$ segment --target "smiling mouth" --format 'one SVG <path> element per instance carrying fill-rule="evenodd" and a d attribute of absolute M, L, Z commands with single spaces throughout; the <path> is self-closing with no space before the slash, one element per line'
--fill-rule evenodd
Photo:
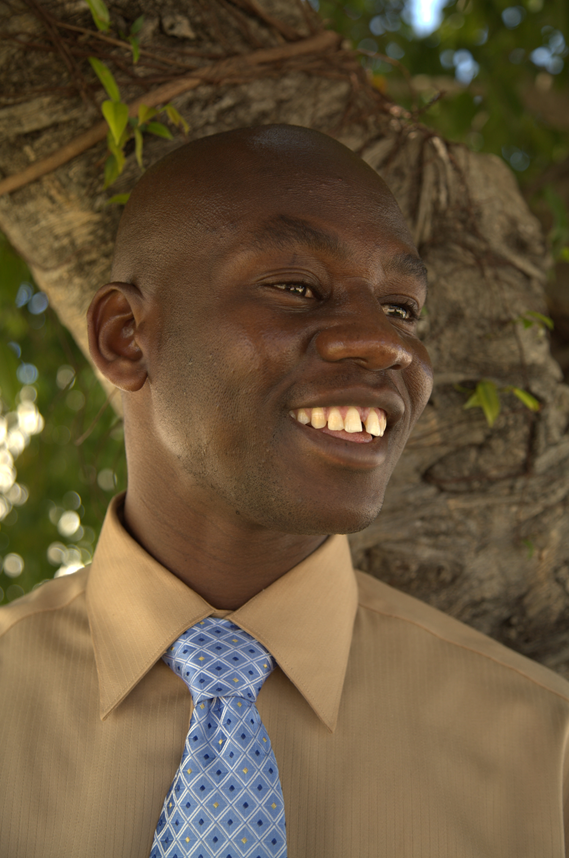
<path fill-rule="evenodd" d="M 364 408 L 357 406 L 331 406 L 329 407 L 300 408 L 289 412 L 290 416 L 302 425 L 310 426 L 336 438 L 354 443 L 369 443 L 376 437 L 382 437 L 387 427 L 386 413 L 380 408 Z"/>

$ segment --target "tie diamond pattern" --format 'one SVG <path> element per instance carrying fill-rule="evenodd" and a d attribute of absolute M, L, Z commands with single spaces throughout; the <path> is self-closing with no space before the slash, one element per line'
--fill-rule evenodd
<path fill-rule="evenodd" d="M 183 633 L 162 658 L 168 666 L 185 681 L 192 695 L 194 708 L 181 762 L 165 801 L 156 830 L 150 858 L 284 858 L 287 854 L 283 796 L 275 757 L 255 703 L 258 693 L 275 666 L 272 656 L 251 636 L 229 621 L 210 617 Z"/>

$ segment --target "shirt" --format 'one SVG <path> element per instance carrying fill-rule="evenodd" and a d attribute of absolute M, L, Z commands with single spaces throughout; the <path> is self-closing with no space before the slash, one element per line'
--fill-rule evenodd
<path fill-rule="evenodd" d="M 48 583 L 0 611 L 0 857 L 11 858 L 148 858 L 161 806 L 180 761 L 192 712 L 192 699 L 185 685 L 160 658 L 182 631 L 207 616 L 226 616 L 265 645 L 279 664 L 259 693 L 257 705 L 275 751 L 284 794 L 289 858 L 560 858 L 569 854 L 563 833 L 568 786 L 569 686 L 562 678 L 430 607 L 362 573 L 353 571 L 346 537 L 333 535 L 312 555 L 236 611 L 217 611 L 158 563 L 132 539 L 121 524 L 121 497 L 112 502 L 91 567 Z"/>

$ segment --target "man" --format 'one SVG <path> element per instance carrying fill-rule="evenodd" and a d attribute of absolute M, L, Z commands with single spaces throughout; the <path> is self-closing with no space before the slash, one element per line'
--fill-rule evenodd
<path fill-rule="evenodd" d="M 111 282 L 97 293 L 89 312 L 90 348 L 98 369 L 123 392 L 129 491 L 111 504 L 92 567 L 48 584 L 4 610 L 0 636 L 2 785 L 1 858 L 147 858 L 151 856 L 285 856 L 292 858 L 559 858 L 569 854 L 563 833 L 568 781 L 569 688 L 561 678 L 417 601 L 352 569 L 345 535 L 368 525 L 379 513 L 388 479 L 431 390 L 431 367 L 415 326 L 426 296 L 425 272 L 396 203 L 376 173 L 340 144 L 308 129 L 273 126 L 224 133 L 183 146 L 146 173 L 130 198 L 119 229 Z M 248 693 L 232 692 L 250 668 L 243 649 L 250 649 L 255 679 Z M 201 694 L 198 683 L 215 683 L 218 668 L 220 687 Z"/>

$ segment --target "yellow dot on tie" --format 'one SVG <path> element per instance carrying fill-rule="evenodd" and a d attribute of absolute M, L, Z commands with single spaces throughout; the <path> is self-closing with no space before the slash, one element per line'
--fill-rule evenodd
<path fill-rule="evenodd" d="M 205 708 L 205 704 L 203 703 L 201 703 L 200 706 L 200 708 L 203 708 L 201 709 Z"/>
<path fill-rule="evenodd" d="M 276 809 L 277 805 L 276 807 L 276 803 L 273 802 L 271 806 L 273 808 L 271 809 Z"/>
<path fill-rule="evenodd" d="M 238 641 L 238 639 L 232 639 L 232 642 L 237 643 Z"/>
<path fill-rule="evenodd" d="M 267 741 L 266 737 L 264 737 L 263 736 L 262 741 L 266 743 Z"/>
<path fill-rule="evenodd" d="M 197 660 L 203 661 L 204 659 L 204 657 L 199 657 L 199 659 Z"/>
<path fill-rule="evenodd" d="M 233 678 L 233 681 L 237 683 L 239 680 L 238 678 Z"/>
<path fill-rule="evenodd" d="M 242 708 L 240 707 L 242 706 L 241 702 L 238 702 L 237 706 L 238 704 L 238 707 Z"/>
<path fill-rule="evenodd" d="M 190 838 L 188 837 L 186 837 L 185 840 L 185 842 L 189 843 L 190 842 Z"/>
<path fill-rule="evenodd" d="M 187 773 L 190 774 L 192 773 L 192 769 L 191 768 L 187 770 Z"/>
<path fill-rule="evenodd" d="M 268 664 L 265 663 L 263 666 L 264 668 L 268 668 Z"/>
<path fill-rule="evenodd" d="M 248 768 L 244 768 L 243 771 L 246 775 L 248 772 Z"/>
<path fill-rule="evenodd" d="M 219 803 L 218 802 L 214 802 L 213 807 L 217 809 L 217 808 L 219 805 Z"/>
<path fill-rule="evenodd" d="M 172 803 L 170 802 L 168 806 L 170 809 L 172 807 Z"/>
<path fill-rule="evenodd" d="M 218 745 L 219 743 L 220 745 L 223 743 L 223 739 L 221 739 L 218 741 Z"/>
<path fill-rule="evenodd" d="M 204 625 L 204 622 L 202 621 L 201 620 L 199 624 L 201 625 Z"/>
<path fill-rule="evenodd" d="M 247 842 L 247 838 L 243 837 L 245 838 L 242 838 L 242 843 L 246 844 L 245 843 Z"/>

